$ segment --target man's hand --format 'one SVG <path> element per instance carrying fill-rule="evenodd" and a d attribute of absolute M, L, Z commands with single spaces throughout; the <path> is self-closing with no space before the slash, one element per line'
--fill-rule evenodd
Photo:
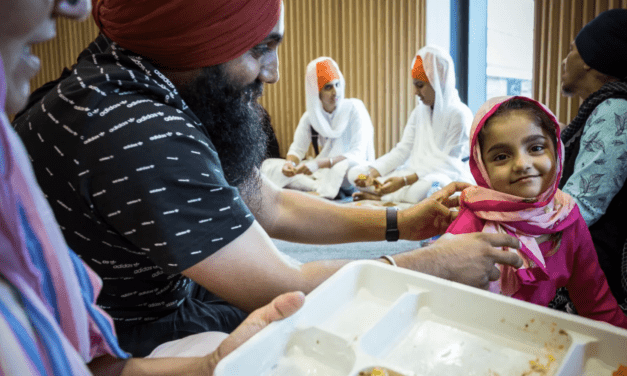
<path fill-rule="evenodd" d="M 395 192 L 396 191 L 405 186 L 405 180 L 401 177 L 390 177 L 378 188 L 375 189 L 375 193 L 378 195 L 383 195 Z"/>
<path fill-rule="evenodd" d="M 202 358 L 198 357 L 145 358 L 121 359 L 106 355 L 93 359 L 88 365 L 93 375 L 97 376 L 104 375 L 108 376 L 159 375 L 184 375 L 193 376 L 197 375 L 212 376 L 218 362 L 272 322 L 280 320 L 292 315 L 304 305 L 305 297 L 302 292 L 292 292 L 283 294 L 277 297 L 270 303 L 254 311 L 226 338 L 222 342 L 214 352 Z"/>
<path fill-rule="evenodd" d="M 282 168 L 282 172 L 285 176 L 290 177 L 292 177 L 296 175 L 296 168 L 294 164 L 290 161 L 286 161 L 283 167 Z"/>
<path fill-rule="evenodd" d="M 218 362 L 272 322 L 280 320 L 290 316 L 300 309 L 304 303 L 305 299 L 305 295 L 301 292 L 293 292 L 280 295 L 269 304 L 254 311 L 224 340 L 216 350 L 205 358 L 208 364 L 209 372 L 209 376 L 213 374 Z"/>
<path fill-rule="evenodd" d="M 399 211 L 398 218 L 399 233 L 403 239 L 414 240 L 420 240 L 443 234 L 458 214 L 458 210 L 450 210 L 459 206 L 459 197 L 450 197 L 454 194 L 461 191 L 470 185 L 466 183 L 453 182 L 412 207 Z"/>
<path fill-rule="evenodd" d="M 424 257 L 420 257 L 420 262 L 427 264 L 423 270 L 427 273 L 453 281 L 485 289 L 489 288 L 489 282 L 497 280 L 500 276 L 500 270 L 496 267 L 495 263 L 510 265 L 516 268 L 522 266 L 522 259 L 515 253 L 503 250 L 502 246 L 519 249 L 520 245 L 519 240 L 506 234 L 472 233 L 457 235 L 445 234 L 432 245 L 412 252 L 428 252 Z M 421 266 L 417 263 L 416 270 L 421 271 Z M 395 256 L 396 261 L 400 260 Z"/>

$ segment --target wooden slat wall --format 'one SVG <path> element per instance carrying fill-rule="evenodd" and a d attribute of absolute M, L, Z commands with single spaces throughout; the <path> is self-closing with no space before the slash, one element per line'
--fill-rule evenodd
<path fill-rule="evenodd" d="M 338 62 L 347 82 L 346 96 L 363 100 L 372 118 L 375 129 L 375 146 L 377 157 L 389 151 L 399 139 L 407 118 L 416 104 L 410 81 L 410 64 L 416 51 L 425 43 L 426 28 L 425 24 L 426 0 L 285 0 L 286 31 L 285 40 L 279 51 L 281 80 L 276 84 L 267 86 L 261 101 L 270 113 L 283 156 L 292 142 L 294 132 L 299 120 L 305 109 L 304 76 L 307 63 L 318 56 L 330 56 Z M 42 72 L 31 81 L 33 89 L 58 77 L 63 67 L 72 65 L 80 51 L 91 42 L 98 32 L 92 19 L 81 23 L 58 20 L 58 38 L 34 48 L 35 53 L 42 57 Z"/>
<path fill-rule="evenodd" d="M 82 50 L 92 42 L 98 34 L 98 29 L 91 17 L 87 20 L 82 22 L 78 22 L 65 19 L 57 19 L 57 37 L 50 41 L 33 47 L 33 52 L 42 59 L 42 64 L 41 70 L 38 75 L 31 80 L 31 89 L 35 89 L 52 80 L 58 78 L 61 72 L 64 67 L 71 67 Z"/>
<path fill-rule="evenodd" d="M 409 75 L 411 60 L 416 52 L 425 42 L 425 29 L 426 0 L 300 0 L 286 2 L 286 33 L 285 40 L 279 51 L 281 79 L 277 84 L 268 86 L 261 102 L 269 110 L 283 156 L 292 142 L 295 129 L 305 109 L 304 77 L 307 63 L 318 56 L 329 56 L 336 60 L 346 79 L 346 97 L 362 99 L 370 113 L 375 129 L 375 147 L 377 156 L 384 154 L 399 140 L 408 115 L 416 104 Z"/>
<path fill-rule="evenodd" d="M 581 28 L 597 15 L 605 10 L 617 8 L 627 8 L 627 0 L 535 0 L 534 62 L 533 89 L 534 98 L 547 105 L 556 115 L 562 123 L 567 124 L 575 117 L 581 101 L 576 97 L 568 98 L 561 95 L 561 80 L 562 70 L 561 63 L 568 53 L 570 44 L 574 39 Z"/>

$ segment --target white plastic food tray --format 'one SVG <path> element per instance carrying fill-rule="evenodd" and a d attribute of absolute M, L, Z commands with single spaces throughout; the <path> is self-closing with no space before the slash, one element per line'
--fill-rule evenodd
<path fill-rule="evenodd" d="M 557 375 L 562 376 L 583 375 L 590 376 L 620 374 L 623 370 L 617 371 L 621 365 L 627 366 L 627 331 L 607 324 L 560 312 L 430 276 L 372 261 L 357 261 L 347 265 L 309 294 L 303 307 L 292 317 L 270 325 L 224 359 L 216 369 L 216 376 L 305 375 L 356 376 L 375 367 L 382 367 L 402 375 L 475 375 L 506 376 Z"/>

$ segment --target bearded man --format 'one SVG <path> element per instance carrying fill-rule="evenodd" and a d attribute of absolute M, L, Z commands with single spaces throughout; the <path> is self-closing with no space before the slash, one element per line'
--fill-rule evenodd
<path fill-rule="evenodd" d="M 349 260 L 322 260 L 295 266 L 281 256 L 269 237 L 306 243 L 410 239 L 423 239 L 443 232 L 455 215 L 447 207 L 455 201 L 448 197 L 466 185 L 451 185 L 426 202 L 401 212 L 342 206 L 295 191 L 282 191 L 259 176 L 258 168 L 266 152 L 261 112 L 257 100 L 265 85 L 279 79 L 277 50 L 285 32 L 281 0 L 160 0 L 137 2 L 118 0 L 93 0 L 94 18 L 103 33 L 81 53 L 76 64 L 57 81 L 35 92 L 27 109 L 15 119 L 15 126 L 29 150 L 36 174 L 71 248 L 102 277 L 104 285 L 98 302 L 114 319 L 122 348 L 137 356 L 145 355 L 161 343 L 207 331 L 231 332 L 247 313 L 266 304 L 284 291 L 309 292 Z M 472 234 L 440 240 L 430 247 L 380 259 L 404 267 L 484 288 L 500 276 L 494 262 L 520 266 L 521 260 L 512 252 L 502 252 L 500 246 L 518 247 L 518 241 L 504 234 Z"/>

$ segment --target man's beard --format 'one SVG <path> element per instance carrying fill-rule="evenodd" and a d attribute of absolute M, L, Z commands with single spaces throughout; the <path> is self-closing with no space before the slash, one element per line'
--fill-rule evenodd
<path fill-rule="evenodd" d="M 261 197 L 260 193 L 261 181 L 259 169 L 266 155 L 267 143 L 268 138 L 263 126 L 265 110 L 257 101 L 263 90 L 263 83 L 256 81 L 243 87 L 234 84 L 224 71 L 221 65 L 209 67 L 203 68 L 202 73 L 180 93 L 182 97 L 190 108 L 202 123 L 216 149 L 227 181 L 230 185 L 238 187 L 243 198 L 249 207 L 255 211 L 260 204 Z"/>

